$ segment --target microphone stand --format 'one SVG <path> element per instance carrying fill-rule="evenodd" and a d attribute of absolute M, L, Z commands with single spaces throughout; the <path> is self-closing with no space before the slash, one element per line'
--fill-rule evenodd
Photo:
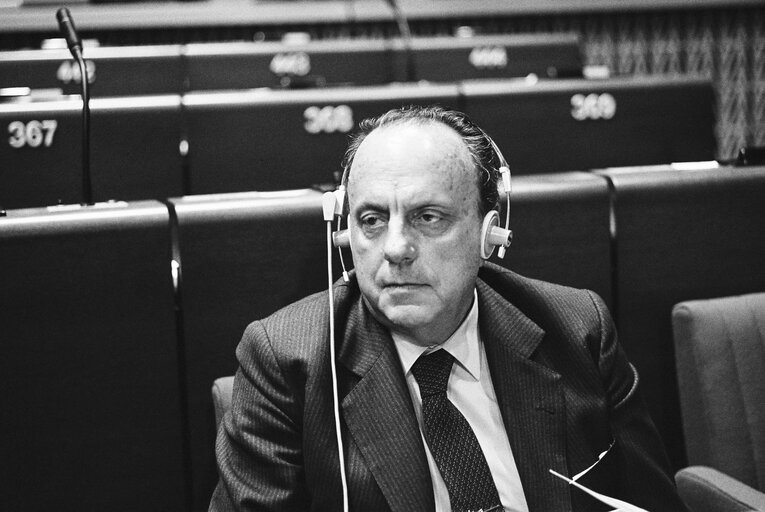
<path fill-rule="evenodd" d="M 82 86 L 81 93 L 83 104 L 82 127 L 82 163 L 83 167 L 82 184 L 84 205 L 88 205 L 93 204 L 91 175 L 90 170 L 90 112 L 89 103 L 90 97 L 86 63 L 81 52 L 77 52 L 78 57 L 75 57 L 78 62 L 81 73 L 81 84 Z"/>
<path fill-rule="evenodd" d="M 77 62 L 81 73 L 81 95 L 83 104 L 82 123 L 82 183 L 83 205 L 93 205 L 90 165 L 90 114 L 89 103 L 90 97 L 86 62 L 84 60 L 81 42 L 76 32 L 70 12 L 67 8 L 60 8 L 56 14 L 60 30 L 66 39 L 68 47 L 72 55 Z"/>
<path fill-rule="evenodd" d="M 397 0 L 386 0 L 391 9 L 395 19 L 400 37 L 404 46 L 405 66 L 405 78 L 408 83 L 417 80 L 416 73 L 412 36 L 408 20 L 398 4 Z"/>

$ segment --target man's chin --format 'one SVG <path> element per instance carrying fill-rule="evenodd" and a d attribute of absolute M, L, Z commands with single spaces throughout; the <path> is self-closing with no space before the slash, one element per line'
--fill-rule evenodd
<path fill-rule="evenodd" d="M 398 304 L 394 305 L 382 305 L 380 311 L 392 328 L 398 330 L 407 331 L 417 329 L 426 326 L 431 319 L 431 315 L 427 308 L 418 304 Z"/>

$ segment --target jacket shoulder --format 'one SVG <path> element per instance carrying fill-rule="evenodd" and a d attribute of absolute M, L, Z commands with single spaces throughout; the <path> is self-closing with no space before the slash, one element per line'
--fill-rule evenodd
<path fill-rule="evenodd" d="M 479 278 L 504 300 L 508 301 L 539 327 L 555 339 L 574 340 L 574 344 L 582 346 L 594 357 L 599 353 L 603 339 L 613 328 L 611 316 L 603 300 L 593 291 L 575 288 L 525 277 L 497 265 L 487 264 L 481 271 Z"/>
<path fill-rule="evenodd" d="M 531 318 L 536 321 L 540 316 L 553 318 L 563 316 L 569 320 L 579 312 L 583 312 L 589 315 L 597 310 L 605 307 L 603 300 L 594 292 L 590 290 L 575 288 L 523 276 L 503 267 L 489 263 L 482 268 L 479 277 L 504 298 L 512 303 Z"/>
<path fill-rule="evenodd" d="M 324 290 L 305 297 L 283 307 L 266 317 L 255 321 L 249 324 L 246 329 L 242 341 L 266 338 L 276 353 L 291 354 L 304 353 L 312 347 L 323 346 L 328 334 L 328 317 L 329 313 L 328 292 Z M 349 308 L 348 303 L 352 301 L 350 286 L 341 282 L 333 287 L 335 296 L 334 301 L 336 318 L 342 318 L 340 312 Z"/>

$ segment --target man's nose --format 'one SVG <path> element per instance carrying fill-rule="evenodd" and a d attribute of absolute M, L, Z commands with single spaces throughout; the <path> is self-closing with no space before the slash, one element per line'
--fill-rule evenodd
<path fill-rule="evenodd" d="M 391 263 L 396 265 L 413 261 L 416 257 L 417 252 L 415 244 L 410 232 L 408 233 L 407 226 L 401 221 L 391 219 L 387 228 L 384 246 L 384 255 L 386 260 Z"/>

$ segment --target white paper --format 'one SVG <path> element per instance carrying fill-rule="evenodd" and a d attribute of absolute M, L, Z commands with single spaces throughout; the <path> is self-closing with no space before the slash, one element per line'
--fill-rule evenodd
<path fill-rule="evenodd" d="M 644 509 L 638 507 L 626 502 L 595 492 L 573 480 L 551 469 L 548 472 L 558 477 L 577 487 L 588 494 L 592 496 L 599 501 L 615 508 L 613 512 L 649 512 Z"/>

